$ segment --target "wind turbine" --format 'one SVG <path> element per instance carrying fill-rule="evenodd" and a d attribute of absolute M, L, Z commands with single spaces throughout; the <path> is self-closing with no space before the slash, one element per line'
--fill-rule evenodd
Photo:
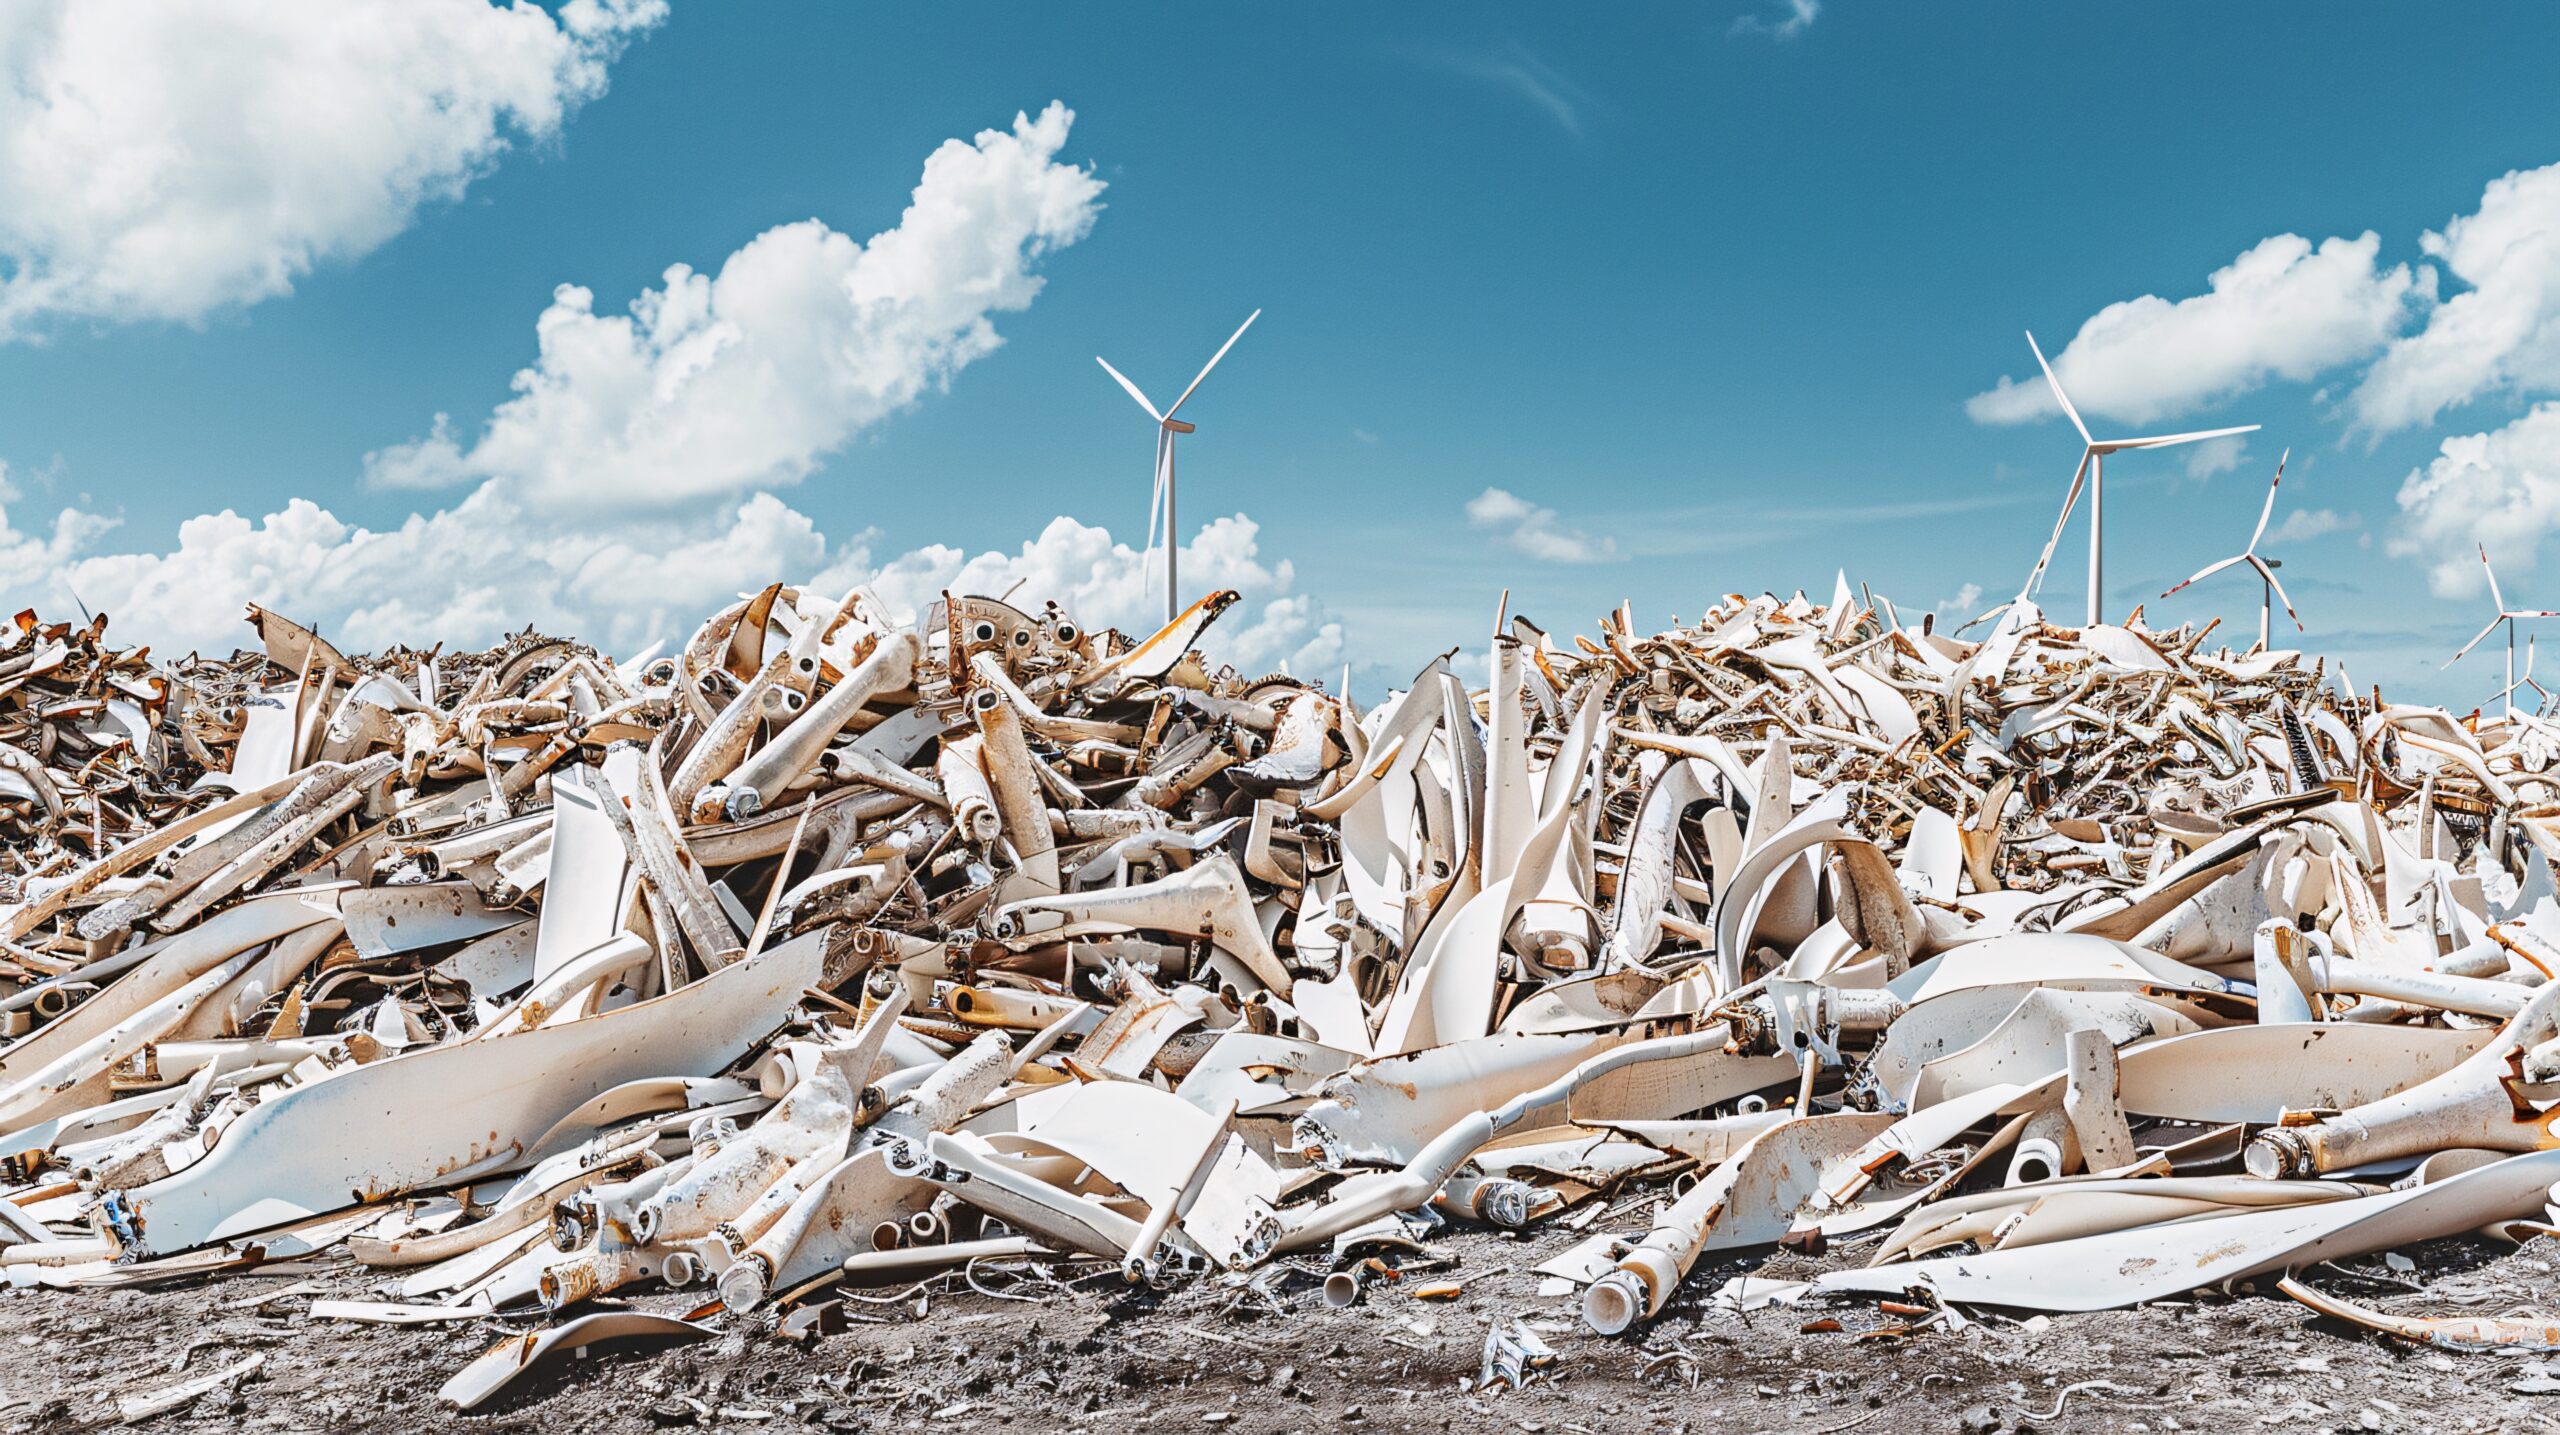
<path fill-rule="evenodd" d="M 2272 570 L 2279 563 L 2260 557 L 2255 550 L 2267 527 L 2289 453 L 2288 448 L 2279 461 L 2255 530 L 2243 552 L 2210 565 L 2161 594 L 2165 598 L 2214 574 L 2237 564 L 2246 564 L 2255 569 L 2262 581 L 2262 608 L 2258 639 L 2261 649 L 2270 645 L 2272 608 L 2277 599 L 2282 598 L 2288 615 L 2300 630 L 2304 627 Z"/>
<path fill-rule="evenodd" d="M 2494 601 L 2498 606 L 2498 615 L 2443 665 L 2448 669 L 2500 626 L 2505 625 L 2506 672 L 2507 686 L 2503 697 L 2506 717 L 2512 718 L 2514 711 L 2512 693 L 2518 682 L 2515 666 L 2514 641 L 2514 620 L 2522 618 L 2543 618 L 2560 617 L 2560 610 L 2510 610 L 2505 608 L 2503 598 L 2483 546 L 2479 550 Z"/>
<path fill-rule="evenodd" d="M 2256 431 L 2258 424 L 2162 436 L 2096 440 L 2081 419 L 2029 331 L 2027 339 L 2060 406 L 2084 440 L 2084 452 L 2054 530 L 2027 582 L 2030 592 L 2037 586 L 2069 519 L 2086 478 L 2092 502 L 2087 613 L 2090 626 L 2103 622 L 2103 457 L 2128 450 L 2169 447 Z"/>
<path fill-rule="evenodd" d="M 2519 687 L 2531 687 L 2541 700 L 2535 711 L 2537 717 L 2542 716 L 2549 708 L 2554 694 L 2532 677 L 2535 663 L 2536 641 L 2529 636 L 2526 661 L 2523 675 L 2510 685 L 2502 695 L 2510 699 L 2514 690 Z"/>
<path fill-rule="evenodd" d="M 1097 355 L 1097 362 L 1156 422 L 1158 430 L 1153 491 L 1151 497 L 1147 548 L 1152 549 L 1160 519 L 1165 538 L 1164 569 L 1166 596 L 1166 621 L 1169 625 L 1180 617 L 1181 609 L 1177 583 L 1177 549 L 1174 443 L 1176 435 L 1197 431 L 1194 425 L 1173 417 L 1260 314 L 1258 307 L 1208 362 L 1172 406 L 1160 412 L 1133 382 Z"/>

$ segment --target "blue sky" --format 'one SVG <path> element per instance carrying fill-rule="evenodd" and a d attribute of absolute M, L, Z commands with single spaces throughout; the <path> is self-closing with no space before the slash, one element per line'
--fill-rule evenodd
<path fill-rule="evenodd" d="M 2389 271 L 2408 265 L 2395 324 L 2365 309 L 2363 338 L 2321 331 L 2233 381 L 2150 401 L 2171 411 L 2115 433 L 2262 423 L 2230 470 L 2192 478 L 2186 450 L 2121 458 L 2109 471 L 2111 614 L 2239 546 L 2279 449 L 2294 450 L 2276 518 L 2318 513 L 2272 549 L 2318 646 L 2410 698 L 2480 701 L 2491 672 L 2435 667 L 2488 613 L 2450 569 L 2473 497 L 2513 510 L 2489 531 L 2511 601 L 2560 606 L 2560 571 L 2533 565 L 2560 498 L 2543 499 L 2529 433 L 2506 468 L 2412 510 L 2399 494 L 2449 437 L 2495 433 L 2527 417 L 2553 366 L 2530 341 L 2431 416 L 2376 433 L 2350 401 L 2379 354 L 2469 287 L 2420 238 L 2480 209 L 2492 180 L 2560 162 L 2560 113 L 2547 100 L 2560 17 L 2545 7 L 2263 7 L 1830 5 L 1787 34 L 1782 6 L 1074 8 L 968 24 L 924 7 L 673 3 L 596 43 L 556 122 L 501 119 L 457 175 L 390 205 L 389 236 L 329 239 L 285 281 L 207 303 L 127 296 L 29 309 L 0 351 L 0 443 L 22 535 L 66 506 L 122 522 L 14 561 L 8 597 L 56 604 L 59 575 L 135 589 L 81 597 L 200 642 L 194 612 L 253 595 L 297 611 L 294 570 L 228 566 L 208 591 L 180 572 L 76 563 L 174 550 L 182 521 L 228 507 L 254 523 L 298 497 L 377 532 L 472 492 L 369 485 L 366 456 L 425 436 L 440 412 L 466 451 L 536 354 L 535 322 L 566 283 L 614 315 L 679 262 L 710 273 L 769 228 L 811 218 L 858 240 L 897 224 L 928 153 L 1062 100 L 1075 118 L 1054 159 L 1103 183 L 1088 229 L 1036 256 L 1037 296 L 987 316 L 1002 342 L 786 467 L 652 509 L 653 534 L 715 529 L 747 494 L 766 491 L 827 535 L 830 572 L 859 533 L 872 566 L 929 545 L 1014 554 L 1063 514 L 1133 545 L 1144 531 L 1149 424 L 1091 362 L 1101 353 L 1164 401 L 1253 307 L 1265 315 L 1185 412 L 1183 518 L 1248 514 L 1265 593 L 1318 607 L 1275 649 L 1401 676 L 1447 645 L 1479 646 L 1497 595 L 1565 632 L 1625 598 L 1652 625 L 1732 591 L 1828 591 L 1835 567 L 1913 609 L 2014 591 L 2049 528 L 2079 447 L 2065 422 L 1981 423 L 1966 400 L 2034 370 L 2023 327 L 2058 354 L 2107 305 L 2205 295 L 2210 275 L 2273 236 L 2379 241 L 2348 302 L 2390 302 Z M 0 131 L 29 124 L 55 56 L 0 33 Z M 71 262 L 93 235 L 29 235 L 0 217 L 0 277 Z M 2254 627 L 2256 587 L 2229 577 L 2153 611 Z M 589 476 L 595 513 L 555 501 L 523 530 L 609 525 L 621 495 Z M 2082 545 L 2076 521 L 2043 598 L 2076 622 Z M 46 196 L 24 153 L 0 166 L 0 216 Z M 361 629 L 405 620 L 314 595 L 302 611 Z M 472 603 L 425 585 L 405 621 L 447 620 Z M 277 75 L 343 61 L 280 41 Z M 720 575 L 732 589 L 806 572 Z M 1337 643 L 1293 642 L 1332 621 Z"/>

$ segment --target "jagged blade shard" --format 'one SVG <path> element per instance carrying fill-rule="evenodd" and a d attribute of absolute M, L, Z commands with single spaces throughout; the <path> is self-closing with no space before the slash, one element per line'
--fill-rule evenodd
<path fill-rule="evenodd" d="M 2560 1168 L 2560 909 L 2560 722 L 2381 704 L 2299 652 L 2207 648 L 2208 630 L 2054 625 L 2022 598 L 1976 641 L 1909 626 L 1841 581 L 1831 601 L 1729 596 L 1697 623 L 1643 637 L 1619 614 L 1568 642 L 1514 619 L 1477 686 L 1438 662 L 1367 712 L 1319 684 L 1214 667 L 1201 644 L 1236 595 L 1216 592 L 1134 636 L 959 593 L 905 625 L 868 600 L 770 585 L 714 615 L 672 653 L 626 664 L 566 639 L 352 657 L 277 612 L 251 609 L 259 650 L 172 663 L 24 613 L 0 656 L 0 1276 L 81 1295 L 340 1253 L 375 1273 L 372 1293 L 312 1313 L 376 1323 L 515 1321 L 445 1392 L 476 1405 L 546 1350 L 630 1335 L 686 1335 L 778 1305 L 789 1339 L 822 1329 L 834 1287 L 1032 1261 L 1153 1285 L 1217 1278 L 1349 1303 L 1402 1273 L 1445 1221 L 1523 1232 L 1564 1314 L 1611 1335 L 1655 1318 L 1708 1254 L 1784 1249 L 1819 1266 L 1786 1292 L 2081 1312 L 2461 1232 L 2547 1230 Z M 2550 1345 L 2549 1322 L 2394 1318 L 2299 1287 L 2316 1309 L 2450 1348 Z M 1525 1322 L 1494 1323 L 1479 1381 L 1488 1394 L 1529 1384 L 1557 1355 Z M 688 1325 L 593 1303 L 667 1288 L 692 1291 Z M 1651 1224 L 1589 1229 L 1609 1201 Z"/>

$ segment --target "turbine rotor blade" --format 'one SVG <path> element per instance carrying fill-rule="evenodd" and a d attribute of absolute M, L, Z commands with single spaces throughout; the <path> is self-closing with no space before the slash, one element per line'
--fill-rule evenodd
<path fill-rule="evenodd" d="M 2307 631 L 2272 569 L 2265 561 L 2250 553 L 2246 558 L 2270 587 L 2283 606 L 2290 620 L 2294 621 L 2298 631 Z"/>
<path fill-rule="evenodd" d="M 2448 669 L 2486 638 L 2507 618 L 2502 614 L 2495 618 L 2467 643 L 2463 645 L 2443 667 Z"/>
<path fill-rule="evenodd" d="M 2265 501 L 2260 518 L 2245 551 L 2253 552 L 2257 543 L 2263 536 L 2267 527 L 2289 453 L 2289 446 L 2280 458 Z"/>
<path fill-rule="evenodd" d="M 2253 424 L 2212 430 L 2092 442 L 2092 447 L 2103 453 L 2173 446 L 2238 435 L 2256 431 L 2262 426 Z"/>
<path fill-rule="evenodd" d="M 2480 545 L 2478 550 L 2492 592 L 2493 602 L 2502 615 L 2505 611 L 2502 594 L 2494 574 L 2494 569 L 2485 555 L 2485 545 Z"/>
<path fill-rule="evenodd" d="M 2030 574 L 2021 596 L 2035 590 L 2055 551 L 2082 490 L 2090 461 L 2090 454 L 2085 449 L 2080 464 L 2076 470 L 2054 529 Z"/>
<path fill-rule="evenodd" d="M 1165 416 L 1159 413 L 1137 386 L 1101 357 L 1096 355 L 1096 361 L 1152 418 L 1161 423 Z"/>
<path fill-rule="evenodd" d="M 2030 330 L 2025 335 L 2044 375 L 2060 406 L 2084 440 L 2084 444 L 2094 444 L 2095 440 L 2060 384 Z"/>
<path fill-rule="evenodd" d="M 2205 568 L 2161 594 L 2163 599 L 2214 574 L 2251 559 L 2253 555 L 2244 553 L 2221 560 Z"/>
<path fill-rule="evenodd" d="M 1166 410 L 1164 417 L 1168 419 L 1181 407 L 1234 345 L 1258 318 L 1261 311 L 1258 307 L 1217 351 L 1171 407 Z"/>

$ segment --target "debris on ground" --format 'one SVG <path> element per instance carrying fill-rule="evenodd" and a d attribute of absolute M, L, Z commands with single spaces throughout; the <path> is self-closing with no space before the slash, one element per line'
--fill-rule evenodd
<path fill-rule="evenodd" d="M 1829 600 L 1728 597 L 1696 623 L 1641 637 L 1623 610 L 1568 642 L 1510 618 L 1476 686 L 1441 659 L 1369 712 L 1317 682 L 1212 669 L 1199 646 L 1231 592 L 1135 639 L 984 597 L 950 596 L 906 623 L 869 598 L 769 587 L 717 613 L 674 652 L 626 660 L 528 633 L 487 652 L 348 655 L 281 615 L 252 608 L 257 650 L 170 662 L 21 614 L 0 660 L 0 1276 L 65 1302 L 359 1266 L 364 1290 L 311 1302 L 313 1321 L 475 1328 L 487 1353 L 438 1375 L 453 1406 L 478 1405 L 553 1352 L 779 1333 L 792 1342 L 903 1310 L 931 1329 L 937 1290 L 1036 1304 L 1096 1289 L 1209 1290 L 1227 1313 L 1354 1306 L 1388 1344 L 1428 1339 L 1430 1301 L 1544 1290 L 1561 1326 L 1505 1304 L 1484 1339 L 1477 1397 L 1552 1381 L 1550 1332 L 1638 1336 L 1680 1296 L 1735 1311 L 1819 1301 L 1786 1330 L 1893 1341 L 1982 1329 L 1967 1311 L 2085 1313 L 2188 1298 L 2481 1231 L 2523 1242 L 2558 1222 L 2560 721 L 2386 704 L 2300 652 L 2208 647 L 2212 629 L 2054 625 L 2021 598 L 1978 640 L 1914 626 L 1842 580 Z M 2286 1287 L 2329 1319 L 2449 1350 L 2547 1351 L 2552 1322 L 2529 1311 L 2388 1314 L 2321 1291 Z M 118 1399 L 135 1420 L 257 1379 L 246 1357 L 199 1373 L 152 1369 Z M 1549 1239 L 1505 1268 L 1446 1254 L 1485 1232 Z M 672 1290 L 669 1315 L 621 1304 Z"/>

